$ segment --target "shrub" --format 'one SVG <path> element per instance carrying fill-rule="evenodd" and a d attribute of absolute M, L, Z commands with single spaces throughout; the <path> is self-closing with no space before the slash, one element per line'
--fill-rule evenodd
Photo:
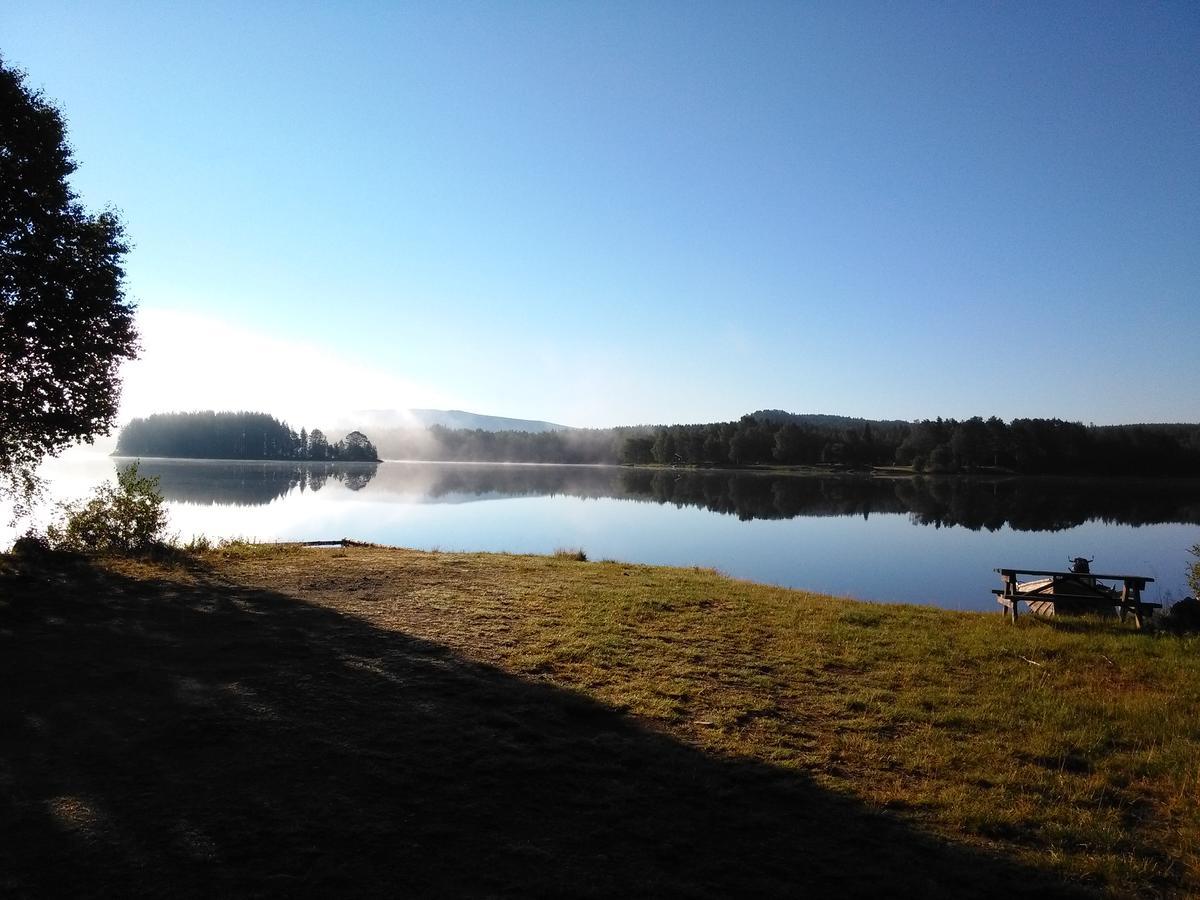
<path fill-rule="evenodd" d="M 63 521 L 50 526 L 46 531 L 50 544 L 57 549 L 83 552 L 134 553 L 163 545 L 167 516 L 164 497 L 158 492 L 158 479 L 139 477 L 137 464 L 118 472 L 116 485 L 109 482 L 100 485 L 87 501 L 62 504 Z"/>
<path fill-rule="evenodd" d="M 15 541 L 11 549 L 12 554 L 22 557 L 34 559 L 46 555 L 50 550 L 50 545 L 46 536 L 39 534 L 31 529 Z"/>
<path fill-rule="evenodd" d="M 557 558 L 578 561 L 587 561 L 587 556 L 585 552 L 582 548 L 559 548 L 554 551 L 553 556 Z"/>
<path fill-rule="evenodd" d="M 182 550 L 187 553 L 203 553 L 211 551 L 214 547 L 213 541 L 207 535 L 201 534 L 197 534 L 186 542 L 177 545 Z"/>

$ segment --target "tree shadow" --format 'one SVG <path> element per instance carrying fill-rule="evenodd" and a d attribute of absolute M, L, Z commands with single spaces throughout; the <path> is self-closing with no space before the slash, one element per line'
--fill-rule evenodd
<path fill-rule="evenodd" d="M 824 790 L 801 775 L 752 761 L 714 758 L 583 696 L 464 659 L 443 647 L 284 595 L 222 582 L 200 566 L 191 571 L 197 583 L 132 580 L 81 562 L 23 566 L 0 560 L 0 894 L 20 896 L 687 896 L 1043 896 L 1079 893 L 1043 872 L 925 835 L 891 817 Z"/>

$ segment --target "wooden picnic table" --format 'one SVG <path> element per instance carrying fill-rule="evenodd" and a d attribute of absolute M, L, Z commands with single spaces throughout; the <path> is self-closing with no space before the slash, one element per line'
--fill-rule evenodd
<path fill-rule="evenodd" d="M 1013 623 L 1017 620 L 1019 602 L 1054 605 L 1061 602 L 1067 607 L 1097 612 L 1110 612 L 1117 607 L 1122 623 L 1129 614 L 1133 615 L 1137 628 L 1143 628 L 1143 614 L 1148 618 L 1163 604 L 1143 601 L 1140 596 L 1147 584 L 1155 581 L 1152 577 L 1137 575 L 1092 573 L 1083 571 L 1024 570 L 1008 568 L 995 568 L 1004 583 L 1004 588 L 993 590 L 1006 616 L 1011 615 Z M 1022 591 L 1018 576 L 1028 576 L 1045 580 L 1045 584 L 1033 590 Z M 1122 586 L 1119 595 L 1106 585 L 1096 585 L 1097 581 L 1120 582 Z"/>

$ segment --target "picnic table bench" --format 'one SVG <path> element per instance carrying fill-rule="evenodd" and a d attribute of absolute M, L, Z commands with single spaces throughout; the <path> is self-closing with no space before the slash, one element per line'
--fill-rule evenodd
<path fill-rule="evenodd" d="M 1131 613 L 1139 630 L 1143 625 L 1143 617 L 1149 617 L 1163 604 L 1143 601 L 1140 594 L 1154 579 L 1148 576 L 1116 574 L 1095 574 L 1088 571 L 1087 560 L 1077 560 L 1073 571 L 1025 570 L 1006 568 L 995 569 L 1003 581 L 1003 588 L 992 590 L 1006 617 L 1010 615 L 1014 624 L 1018 616 L 1018 604 L 1023 600 L 1033 609 L 1040 607 L 1054 609 L 1058 604 L 1073 611 L 1112 613 L 1117 608 L 1122 623 Z M 1102 585 L 1099 581 L 1121 582 L 1121 591 Z M 1029 576 L 1045 582 L 1020 582 L 1018 576 Z"/>

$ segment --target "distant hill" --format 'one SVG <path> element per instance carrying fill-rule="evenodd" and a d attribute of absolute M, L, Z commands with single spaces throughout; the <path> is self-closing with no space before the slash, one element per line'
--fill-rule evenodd
<path fill-rule="evenodd" d="M 460 410 L 418 409 L 401 410 L 368 410 L 356 411 L 349 416 L 355 427 L 370 429 L 387 429 L 425 427 L 436 425 L 455 430 L 479 430 L 491 432 L 511 431 L 534 433 L 565 431 L 570 430 L 568 426 L 537 420 L 529 420 L 478 414 Z"/>
<path fill-rule="evenodd" d="M 494 431 L 517 431 L 538 433 L 568 430 L 568 426 L 537 420 L 528 420 L 496 416 L 484 415 L 458 410 L 414 409 L 409 411 L 420 421 L 427 426 L 436 424 L 455 429 Z"/>

